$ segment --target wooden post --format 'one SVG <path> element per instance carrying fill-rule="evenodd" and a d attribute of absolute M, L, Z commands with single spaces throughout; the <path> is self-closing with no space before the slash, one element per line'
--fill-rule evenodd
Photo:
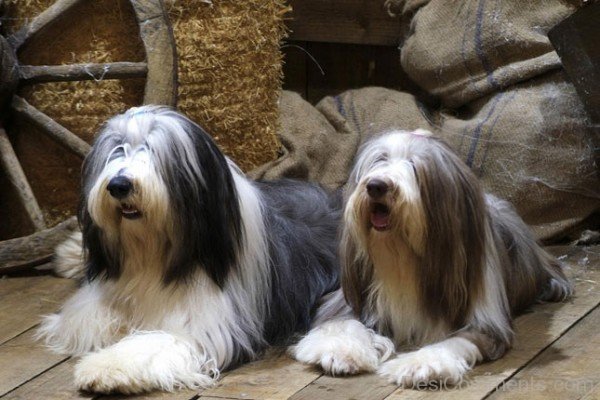
<path fill-rule="evenodd" d="M 15 188 L 20 199 L 31 221 L 36 229 L 40 230 L 46 227 L 41 209 L 40 208 L 22 168 L 15 153 L 7 135 L 4 129 L 0 127 L 0 161 L 9 179 Z"/>

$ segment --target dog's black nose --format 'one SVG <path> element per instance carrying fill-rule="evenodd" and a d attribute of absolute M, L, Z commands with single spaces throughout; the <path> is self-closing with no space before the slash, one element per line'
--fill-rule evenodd
<path fill-rule="evenodd" d="M 130 179 L 124 176 L 116 176 L 110 180 L 106 189 L 110 192 L 111 196 L 117 199 L 122 199 L 128 196 L 133 189 L 133 185 Z"/>
<path fill-rule="evenodd" d="M 367 190 L 369 196 L 375 199 L 381 198 L 382 196 L 386 194 L 389 188 L 387 183 L 380 179 L 370 179 L 366 186 Z"/>

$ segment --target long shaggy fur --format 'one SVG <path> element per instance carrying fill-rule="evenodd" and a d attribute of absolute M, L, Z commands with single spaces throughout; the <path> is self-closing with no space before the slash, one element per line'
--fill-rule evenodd
<path fill-rule="evenodd" d="M 362 148 L 348 183 L 341 242 L 342 270 L 342 286 L 346 299 L 365 326 L 392 339 L 395 345 L 404 350 L 421 349 L 402 354 L 382 365 L 378 371 L 392 381 L 405 386 L 456 384 L 477 361 L 499 359 L 511 345 L 513 338 L 512 317 L 537 301 L 561 301 L 570 296 L 572 289 L 559 263 L 538 246 L 531 232 L 508 203 L 484 192 L 473 173 L 446 144 L 426 131 L 419 130 L 414 132 L 393 132 L 374 139 Z M 315 356 L 311 362 L 319 364 L 319 357 Z"/>
<path fill-rule="evenodd" d="M 87 280 L 57 314 L 47 316 L 38 332 L 52 348 L 62 353 L 83 356 L 76 369 L 76 381 L 81 390 L 133 393 L 155 389 L 172 390 L 178 387 L 207 386 L 218 376 L 218 371 L 254 357 L 268 345 L 286 343 L 296 333 L 303 333 L 309 328 L 321 298 L 339 287 L 339 268 L 336 258 L 336 234 L 342 203 L 316 185 L 291 181 L 251 182 L 219 150 L 208 135 L 196 124 L 171 109 L 160 107 L 144 107 L 132 109 L 108 121 L 84 163 L 81 202 L 79 218 L 82 229 L 83 250 L 76 251 L 73 240 L 60 248 L 58 264 L 73 273 L 84 254 Z M 109 190 L 116 178 L 130 182 L 133 188 L 123 196 Z"/>

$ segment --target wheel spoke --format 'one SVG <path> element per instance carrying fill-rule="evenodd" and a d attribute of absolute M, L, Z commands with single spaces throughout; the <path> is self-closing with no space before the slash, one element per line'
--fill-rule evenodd
<path fill-rule="evenodd" d="M 23 27 L 7 38 L 9 42 L 15 51 L 29 40 L 33 36 L 48 26 L 57 19 L 59 18 L 72 7 L 83 0 L 57 0 L 55 3 L 40 14 L 31 20 L 29 24 Z"/>
<path fill-rule="evenodd" d="M 4 129 L 0 128 L 0 160 L 9 179 L 14 186 L 21 201 L 28 215 L 36 230 L 41 230 L 46 227 L 42 212 L 30 186 L 12 146 Z"/>
<path fill-rule="evenodd" d="M 101 81 L 107 79 L 120 79 L 145 77 L 147 73 L 147 64 L 143 62 L 136 63 L 132 62 L 114 62 L 112 63 L 95 63 L 81 64 L 61 65 L 37 66 L 23 65 L 19 67 L 19 71 L 21 82 L 31 83 L 46 82 L 53 82 L 76 81 L 90 80 Z"/>
<path fill-rule="evenodd" d="M 14 96 L 11 105 L 12 109 L 17 113 L 33 123 L 54 139 L 76 154 L 83 158 L 87 155 L 91 147 L 89 144 L 45 114 L 35 108 L 22 98 L 18 96 Z"/>

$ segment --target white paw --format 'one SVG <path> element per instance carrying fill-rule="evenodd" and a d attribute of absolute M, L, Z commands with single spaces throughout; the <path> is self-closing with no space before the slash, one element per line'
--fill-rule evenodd
<path fill-rule="evenodd" d="M 132 374 L 132 366 L 130 361 L 109 351 L 100 351 L 83 357 L 77 364 L 75 368 L 75 383 L 78 389 L 86 391 L 106 394 L 116 392 L 127 394 L 139 393 L 153 389 L 147 386 L 147 382 L 137 380 Z"/>
<path fill-rule="evenodd" d="M 171 391 L 185 387 L 192 389 L 212 386 L 218 376 L 218 370 L 212 367 L 201 355 L 196 353 L 193 346 L 166 333 L 141 332 L 129 336 L 112 346 L 84 356 L 75 367 L 75 383 L 78 388 L 85 391 L 108 394 L 116 392 L 126 394 L 133 394 L 156 390 Z"/>
<path fill-rule="evenodd" d="M 378 371 L 379 374 L 387 378 L 392 383 L 405 387 L 423 389 L 434 386 L 441 388 L 445 388 L 455 386 L 461 383 L 466 372 L 470 370 L 472 366 L 463 358 L 450 351 L 442 347 L 430 348 L 432 347 L 398 355 L 396 358 L 382 364 Z"/>
<path fill-rule="evenodd" d="M 356 320 L 345 320 L 328 322 L 312 330 L 295 346 L 290 349 L 293 357 L 297 360 L 308 364 L 319 365 L 327 373 L 333 375 L 347 375 L 374 371 L 381 362 L 389 357 L 393 351 L 393 345 L 390 340 L 375 333 Z"/>

